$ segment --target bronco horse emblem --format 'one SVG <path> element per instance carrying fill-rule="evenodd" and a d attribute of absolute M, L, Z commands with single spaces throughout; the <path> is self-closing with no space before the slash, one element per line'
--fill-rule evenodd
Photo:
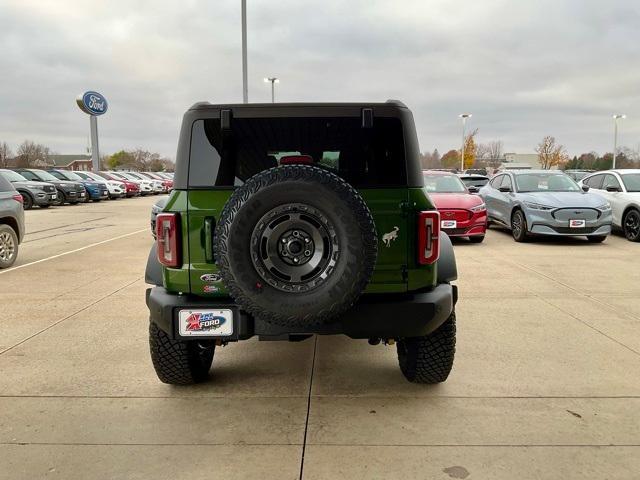
<path fill-rule="evenodd" d="M 399 227 L 395 226 L 391 232 L 386 233 L 382 236 L 382 240 L 385 244 L 387 248 L 391 246 L 391 242 L 396 240 L 398 236 Z"/>

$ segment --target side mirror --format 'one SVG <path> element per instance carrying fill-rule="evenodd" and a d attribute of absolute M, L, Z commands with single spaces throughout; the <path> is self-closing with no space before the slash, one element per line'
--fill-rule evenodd
<path fill-rule="evenodd" d="M 608 192 L 620 192 L 620 188 L 615 186 L 610 186 L 612 185 L 608 186 L 607 185 L 606 190 Z"/>
<path fill-rule="evenodd" d="M 587 185 L 585 184 L 584 183 L 581 187 L 584 192 L 588 192 L 590 189 L 591 188 Z"/>
<path fill-rule="evenodd" d="M 510 193 L 512 191 L 511 187 L 505 186 L 501 186 L 500 188 L 499 186 L 499 191 L 505 193 Z"/>
<path fill-rule="evenodd" d="M 480 190 L 481 189 L 477 186 L 472 186 L 474 185 L 468 187 L 469 194 L 470 193 L 474 194 L 479 192 Z"/>

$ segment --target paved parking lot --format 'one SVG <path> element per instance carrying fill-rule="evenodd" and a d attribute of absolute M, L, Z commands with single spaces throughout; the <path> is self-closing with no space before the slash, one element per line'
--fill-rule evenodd
<path fill-rule="evenodd" d="M 323 337 L 298 343 L 248 341 L 217 349 L 210 382 L 180 389 L 159 383 L 149 361 L 143 273 L 151 238 L 148 227 L 149 209 L 156 197 L 26 212 L 28 232 L 17 266 L 0 274 L 0 479 L 60 478 L 65 479 L 209 478 L 310 479 L 362 478 L 371 479 L 624 479 L 639 478 L 640 462 L 640 246 L 615 235 L 599 246 L 579 239 L 516 244 L 505 231 L 491 230 L 484 244 L 456 243 L 459 266 L 458 356 L 448 383 L 431 387 L 406 383 L 399 370 L 394 347 L 374 346 L 344 338 Z"/>

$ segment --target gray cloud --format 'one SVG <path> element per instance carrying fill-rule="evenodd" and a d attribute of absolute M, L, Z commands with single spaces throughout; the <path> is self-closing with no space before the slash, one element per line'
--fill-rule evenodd
<path fill-rule="evenodd" d="M 281 77 L 276 94 L 280 101 L 376 101 L 400 98 L 415 112 L 422 150 L 456 148 L 460 134 L 459 113 L 470 110 L 474 115 L 469 127 L 479 128 L 479 141 L 502 138 L 508 151 L 530 152 L 543 135 L 553 134 L 573 153 L 612 148 L 612 112 L 628 113 L 623 128 L 623 143 L 636 148 L 640 142 L 640 5 L 634 0 L 601 0 L 529 1 L 479 0 L 475 2 L 425 1 L 285 1 L 248 0 L 250 101 L 269 101 L 269 89 L 261 79 L 269 74 Z M 110 111 L 100 120 L 101 148 L 107 152 L 140 146 L 174 156 L 181 115 L 194 101 L 236 102 L 241 100 L 239 1 L 128 2 L 5 0 L 0 16 L 0 47 L 3 73 L 0 82 L 0 138 L 15 146 L 26 138 L 45 143 L 61 153 L 81 152 L 87 144 L 88 120 L 74 105 L 75 95 L 90 88 L 102 92 L 110 101 Z"/>

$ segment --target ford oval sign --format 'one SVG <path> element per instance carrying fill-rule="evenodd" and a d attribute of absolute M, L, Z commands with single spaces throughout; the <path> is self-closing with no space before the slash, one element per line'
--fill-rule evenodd
<path fill-rule="evenodd" d="M 106 113 L 108 106 L 106 99 L 100 93 L 93 91 L 87 91 L 77 97 L 76 101 L 81 110 L 90 115 L 97 116 Z"/>

